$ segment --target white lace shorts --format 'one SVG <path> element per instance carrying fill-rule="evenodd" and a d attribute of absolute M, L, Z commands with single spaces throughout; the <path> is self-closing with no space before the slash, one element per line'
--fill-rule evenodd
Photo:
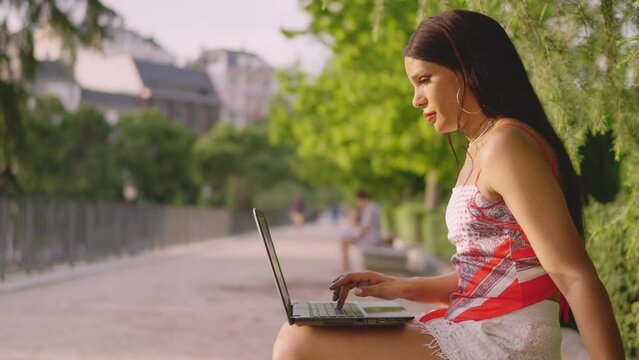
<path fill-rule="evenodd" d="M 504 315 L 489 319 L 477 321 L 466 321 L 455 323 L 442 318 L 434 319 L 425 323 L 418 323 L 425 333 L 432 335 L 435 343 L 425 344 L 432 349 L 436 349 L 434 354 L 444 359 L 454 360 L 499 359 L 542 359 L 557 360 L 561 359 L 561 335 L 559 319 L 559 303 L 549 300 L 545 300 L 519 310 Z"/>

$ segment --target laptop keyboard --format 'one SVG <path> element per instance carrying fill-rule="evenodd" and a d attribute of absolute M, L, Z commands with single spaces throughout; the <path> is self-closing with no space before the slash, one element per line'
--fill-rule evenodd
<path fill-rule="evenodd" d="M 358 306 L 354 304 L 350 303 L 345 303 L 341 310 L 336 308 L 336 303 L 309 303 L 310 312 L 313 317 L 328 318 L 360 317 L 365 317 Z"/>

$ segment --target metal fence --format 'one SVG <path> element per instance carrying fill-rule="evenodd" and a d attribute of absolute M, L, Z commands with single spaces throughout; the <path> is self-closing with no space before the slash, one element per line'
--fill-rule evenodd
<path fill-rule="evenodd" d="M 106 256 L 132 254 L 155 248 L 224 236 L 255 229 L 249 211 L 234 213 L 225 209 L 163 206 L 143 204 L 113 203 L 91 203 L 74 201 L 21 198 L 0 198 L 0 279 L 8 272 L 41 270 L 60 263 L 74 264 L 79 261 L 93 261 Z M 280 213 L 275 215 L 272 223 L 281 224 L 286 220 Z"/>

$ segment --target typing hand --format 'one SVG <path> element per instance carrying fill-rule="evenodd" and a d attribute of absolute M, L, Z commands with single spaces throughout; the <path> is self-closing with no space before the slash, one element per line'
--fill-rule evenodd
<path fill-rule="evenodd" d="M 372 296 L 388 300 L 392 300 L 401 296 L 402 292 L 402 286 L 406 280 L 385 275 L 377 272 L 368 271 L 366 272 L 359 272 L 342 274 L 335 279 L 329 289 L 333 291 L 333 301 L 337 301 L 337 308 L 341 310 L 351 289 L 355 289 L 353 292 L 356 296 L 361 297 Z"/>

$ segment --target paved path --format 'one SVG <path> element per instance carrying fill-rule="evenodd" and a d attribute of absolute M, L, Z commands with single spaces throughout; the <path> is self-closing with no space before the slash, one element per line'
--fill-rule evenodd
<path fill-rule="evenodd" d="M 74 270 L 65 266 L 49 273 L 10 278 L 0 285 L 0 356 L 3 360 L 22 359 L 28 360 L 53 359 L 206 359 L 210 360 L 269 359 L 272 342 L 285 318 L 281 302 L 276 292 L 263 245 L 256 232 L 172 248 L 140 256 L 111 260 L 99 264 L 78 266 Z M 273 229 L 272 233 L 294 301 L 330 299 L 328 285 L 338 272 L 339 259 L 334 227 L 326 223 L 318 225 L 309 225 L 299 231 L 288 227 Z M 426 308 L 416 304 L 406 304 L 415 313 Z"/>

